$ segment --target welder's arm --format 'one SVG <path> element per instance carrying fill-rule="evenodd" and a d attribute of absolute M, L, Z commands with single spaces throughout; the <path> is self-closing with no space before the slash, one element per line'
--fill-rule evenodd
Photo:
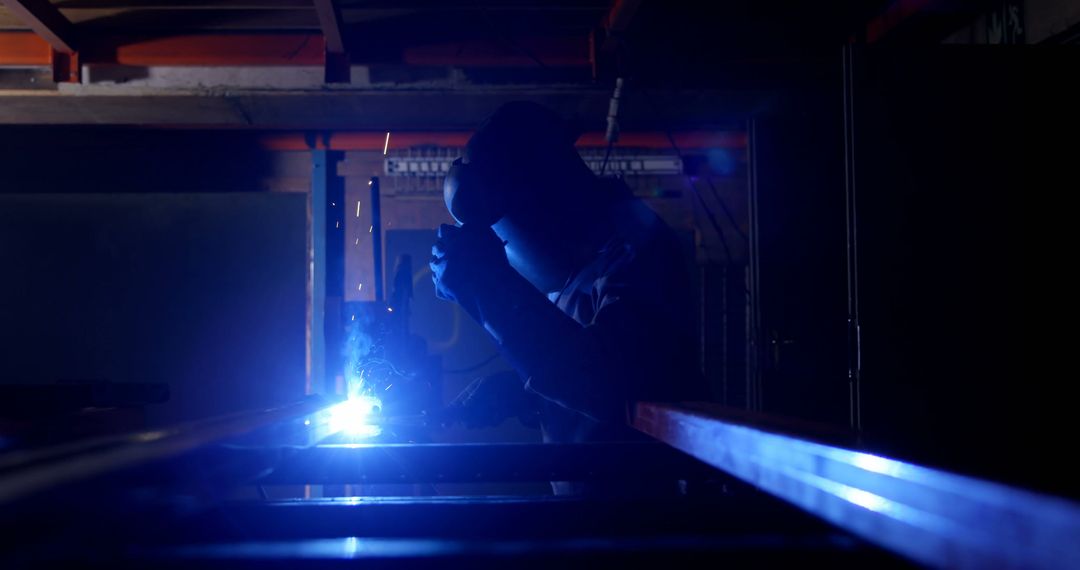
<path fill-rule="evenodd" d="M 497 341 L 504 354 L 528 381 L 528 388 L 549 400 L 600 421 L 609 422 L 626 422 L 628 401 L 639 391 L 641 366 L 633 366 L 636 348 L 626 341 L 633 333 L 635 326 L 619 326 L 615 309 L 609 310 L 605 322 L 583 327 L 560 310 L 525 279 L 511 269 L 508 273 L 492 281 L 492 286 L 476 300 L 481 323 Z"/>
<path fill-rule="evenodd" d="M 651 369 L 642 359 L 650 355 L 648 343 L 641 336 L 640 314 L 636 315 L 632 303 L 612 303 L 599 312 L 595 324 L 584 327 L 565 314 L 509 265 L 502 244 L 489 228 L 441 226 L 439 240 L 433 248 L 431 268 L 438 296 L 456 301 L 493 335 L 505 355 L 529 383 L 529 388 L 547 399 L 601 421 L 625 422 L 628 401 L 639 396 Z"/>

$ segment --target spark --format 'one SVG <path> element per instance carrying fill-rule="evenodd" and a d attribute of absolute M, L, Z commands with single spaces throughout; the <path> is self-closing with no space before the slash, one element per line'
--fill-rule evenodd
<path fill-rule="evenodd" d="M 373 231 L 373 226 L 369 226 L 369 233 L 372 233 Z"/>
<path fill-rule="evenodd" d="M 360 216 L 361 201 L 357 201 L 356 208 L 356 217 L 359 218 Z"/>
<path fill-rule="evenodd" d="M 359 238 L 356 238 L 355 243 L 354 241 L 354 245 L 359 245 Z"/>
<path fill-rule="evenodd" d="M 388 307 L 387 310 L 392 313 L 393 311 L 393 307 Z"/>
<path fill-rule="evenodd" d="M 358 291 L 362 290 L 362 283 L 361 283 L 359 284 L 358 285 Z"/>
<path fill-rule="evenodd" d="M 388 131 L 386 135 L 386 137 L 384 145 L 384 156 L 387 154 L 390 137 L 390 132 Z"/>
<path fill-rule="evenodd" d="M 384 390 L 385 391 L 390 389 L 393 385 L 392 383 L 390 384 L 388 384 Z"/>

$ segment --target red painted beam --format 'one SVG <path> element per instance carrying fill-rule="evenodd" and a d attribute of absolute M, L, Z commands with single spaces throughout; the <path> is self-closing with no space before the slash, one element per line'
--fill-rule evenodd
<path fill-rule="evenodd" d="M 737 149 L 746 148 L 746 133 L 723 131 L 692 131 L 672 133 L 675 140 L 681 150 L 714 148 Z M 316 148 L 321 149 L 349 151 L 382 151 L 386 137 L 386 132 L 332 132 L 326 140 L 315 137 Z M 392 132 L 389 147 L 395 149 L 419 146 L 464 147 L 472 132 Z M 309 140 L 304 133 L 290 132 L 264 135 L 260 139 L 260 145 L 268 150 L 283 151 L 310 151 Z M 628 132 L 620 134 L 620 148 L 638 148 L 662 150 L 671 150 L 671 144 L 666 133 L 652 132 Z M 607 144 L 603 132 L 590 132 L 581 136 L 576 144 L 580 148 L 605 148 Z"/>
<path fill-rule="evenodd" d="M 83 63 L 109 63 L 140 66 L 161 65 L 221 66 L 226 65 L 323 65 L 327 45 L 322 33 L 291 33 L 287 34 L 205 34 L 164 37 L 110 37 L 88 38 L 80 56 Z M 404 64 L 428 65 L 533 67 L 537 64 L 528 53 L 548 67 L 589 66 L 588 37 L 555 38 L 539 37 L 520 39 L 518 49 L 482 41 L 419 46 L 405 49 L 402 55 Z M 32 34 L 21 32 L 0 32 L 0 65 L 49 65 L 48 45 Z"/>
<path fill-rule="evenodd" d="M 27 66 L 45 66 L 50 64 L 51 58 L 51 47 L 47 42 L 32 32 L 2 32 L 0 36 L 0 65 Z"/>
<path fill-rule="evenodd" d="M 102 37 L 88 41 L 80 54 L 83 63 L 103 63 L 139 66 L 171 66 L 196 65 L 200 66 L 249 65 L 323 65 L 325 44 L 322 34 L 293 33 L 289 34 L 234 34 L 188 35 L 155 38 L 149 37 Z M 34 34 L 25 32 L 0 32 L 0 65 L 47 65 L 51 63 L 49 45 Z"/>
<path fill-rule="evenodd" d="M 325 41 L 321 34 L 289 34 L 246 34 L 190 35 L 154 38 L 113 38 L 94 43 L 88 46 L 83 55 L 84 63 L 112 63 L 137 66 L 163 66 L 288 65 L 324 65 Z"/>

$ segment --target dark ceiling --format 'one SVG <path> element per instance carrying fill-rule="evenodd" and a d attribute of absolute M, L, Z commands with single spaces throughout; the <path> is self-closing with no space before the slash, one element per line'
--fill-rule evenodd
<path fill-rule="evenodd" d="M 833 50 L 850 38 L 861 37 L 870 21 L 888 11 L 888 0 L 845 0 L 830 2 L 808 2 L 804 0 L 738 0 L 717 2 L 593 0 L 450 0 L 337 0 L 340 34 L 353 63 L 409 63 L 409 50 L 444 44 L 458 44 L 458 54 L 473 53 L 480 49 L 521 55 L 520 64 L 541 67 L 566 65 L 570 60 L 568 50 L 583 50 L 591 35 L 601 45 L 613 34 L 620 40 L 610 63 L 615 72 L 659 78 L 702 74 L 719 65 L 777 62 Z M 56 0 L 51 3 L 72 25 L 78 38 L 92 43 L 106 37 L 153 37 L 179 34 L 234 33 L 271 34 L 324 31 L 316 7 L 318 0 L 205 0 L 182 2 L 175 0 Z M 28 24 L 7 9 L 0 7 L 0 32 L 29 29 Z M 4 0 L 8 4 L 48 4 L 43 0 Z M 612 24 L 611 15 L 621 11 L 620 22 Z M 575 63 L 581 63 L 580 53 L 574 51 Z"/>

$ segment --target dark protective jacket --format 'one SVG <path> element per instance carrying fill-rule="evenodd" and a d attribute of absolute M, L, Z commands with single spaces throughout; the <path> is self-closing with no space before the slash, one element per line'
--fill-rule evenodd
<path fill-rule="evenodd" d="M 672 230 L 638 199 L 627 199 L 616 205 L 617 229 L 595 256 L 569 279 L 563 290 L 549 297 L 552 304 L 541 301 L 514 307 L 515 327 L 504 327 L 507 333 L 499 335 L 505 353 L 526 380 L 526 389 L 540 395 L 540 422 L 546 442 L 578 442 L 633 439 L 636 434 L 628 427 L 636 401 L 682 401 L 703 399 L 705 390 L 699 370 L 693 312 L 694 291 L 689 278 L 685 249 Z M 563 313 L 557 318 L 551 315 L 554 308 Z"/>

